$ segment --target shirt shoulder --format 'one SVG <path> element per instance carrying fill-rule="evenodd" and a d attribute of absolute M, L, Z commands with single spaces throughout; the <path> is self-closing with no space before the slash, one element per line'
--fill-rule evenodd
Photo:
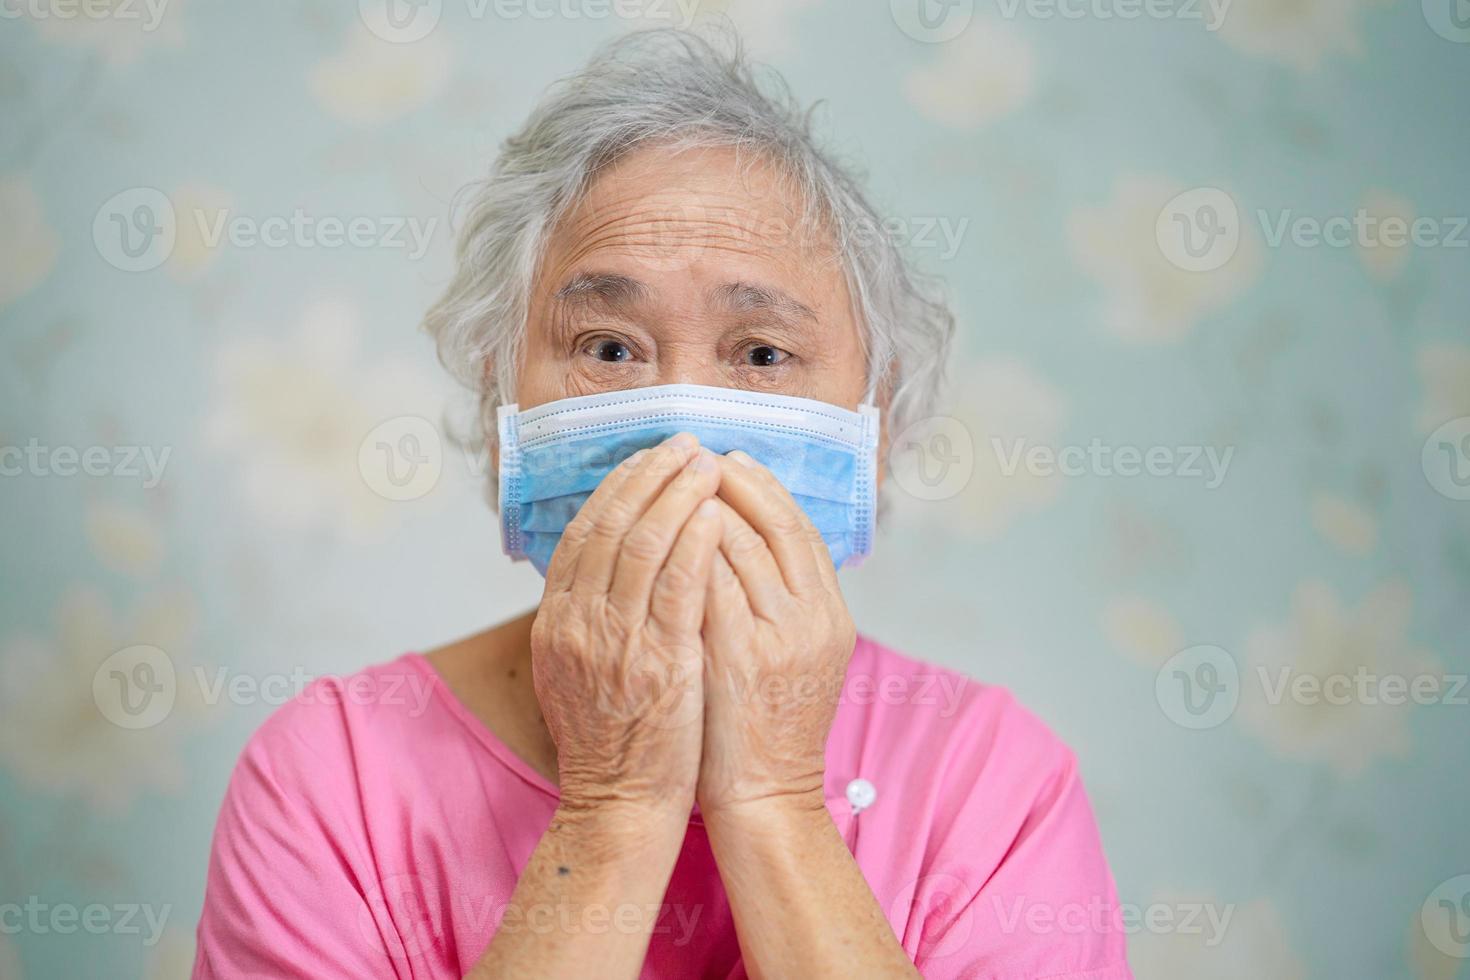
<path fill-rule="evenodd" d="M 272 713 L 247 742 L 232 775 L 215 827 L 194 975 L 201 978 L 237 976 L 400 976 L 393 958 L 398 926 L 385 902 L 380 870 L 384 841 L 400 837 L 392 808 L 374 805 L 385 796 L 373 787 L 406 767 L 391 764 L 430 703 L 413 692 L 433 693 L 422 665 L 409 656 L 347 676 L 317 678 Z M 376 816 L 378 835 L 369 827 Z"/>
<path fill-rule="evenodd" d="M 874 785 L 876 801 L 860 817 L 854 852 L 902 943 L 926 977 L 995 980 L 1128 980 L 1123 934 L 1110 926 L 1117 895 L 1072 749 L 1004 687 L 980 683 L 956 671 L 908 657 L 863 636 L 855 650 L 829 749 L 829 780 L 862 776 Z M 1037 913 L 1073 917 L 1086 912 L 1089 929 L 1040 931 L 1027 927 Z M 1089 926 L 1098 915 L 1108 920 L 1096 929 Z"/>
<path fill-rule="evenodd" d="M 405 655 L 349 674 L 327 674 L 312 680 L 262 722 L 241 750 L 230 792 L 253 796 L 269 793 L 306 810 L 333 810 L 348 818 L 348 825 L 359 822 L 363 780 L 381 779 L 381 774 L 404 770 L 395 761 L 416 744 L 441 739 L 440 728 L 452 724 L 440 709 L 431 668 L 416 654 Z"/>
<path fill-rule="evenodd" d="M 930 778 L 971 784 L 980 779 L 993 786 L 1037 783 L 1038 779 L 1061 776 L 1076 769 L 1075 753 L 1037 716 L 1021 704 L 1005 686 L 982 683 L 958 671 L 903 654 L 867 636 L 860 636 L 848 672 L 829 748 L 838 759 L 856 752 L 886 762 L 884 769 L 920 761 L 919 773 Z"/>

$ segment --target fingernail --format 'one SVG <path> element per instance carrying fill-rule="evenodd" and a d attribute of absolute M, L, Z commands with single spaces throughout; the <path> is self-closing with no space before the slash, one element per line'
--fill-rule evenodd
<path fill-rule="evenodd" d="M 672 447 L 686 450 L 694 448 L 697 444 L 697 438 L 691 434 L 686 432 L 681 432 L 666 440 L 666 444 Z"/>
<path fill-rule="evenodd" d="M 706 448 L 701 448 L 692 461 L 692 465 L 695 469 L 706 472 L 718 469 L 718 464 L 713 453 Z"/>
<path fill-rule="evenodd" d="M 755 460 L 743 451 L 737 449 L 726 453 L 727 457 L 735 460 L 745 466 L 750 467 L 755 465 Z"/>
<path fill-rule="evenodd" d="M 706 519 L 717 517 L 719 513 L 718 504 L 715 499 L 711 498 L 705 500 L 697 507 L 696 512 L 697 516 Z"/>

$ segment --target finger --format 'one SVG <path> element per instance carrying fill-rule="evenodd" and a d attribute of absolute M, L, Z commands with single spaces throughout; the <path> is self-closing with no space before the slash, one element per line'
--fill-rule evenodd
<path fill-rule="evenodd" d="M 569 591 L 573 585 L 580 552 L 587 539 L 597 514 L 609 496 L 614 496 L 633 470 L 642 465 L 648 450 L 639 450 L 613 469 L 601 482 L 566 526 L 554 551 L 547 570 L 546 587 L 548 591 Z"/>
<path fill-rule="evenodd" d="M 763 537 L 729 505 L 720 499 L 719 506 L 722 523 L 721 552 L 733 571 L 751 609 L 763 619 L 776 620 L 785 608 L 790 596 L 776 560 Z"/>
<path fill-rule="evenodd" d="M 714 496 L 720 477 L 720 465 L 716 456 L 702 448 L 667 485 L 625 535 L 619 548 L 612 582 L 607 593 L 610 602 L 631 617 L 629 621 L 641 620 L 648 609 L 655 580 L 671 555 L 676 540 L 701 502 Z"/>
<path fill-rule="evenodd" d="M 770 471 L 744 452 L 736 450 L 726 455 L 721 477 L 720 496 L 764 539 L 775 558 L 787 587 L 794 594 L 808 593 L 823 586 L 820 570 L 814 558 L 813 539 L 821 539 L 819 534 L 796 502 Z"/>
<path fill-rule="evenodd" d="M 712 561 L 718 552 L 721 530 L 718 507 L 711 497 L 707 497 L 697 505 L 678 533 L 666 561 L 657 572 L 649 602 L 649 615 L 668 636 L 683 638 L 698 633 L 705 614 L 706 584 L 710 575 Z"/>
<path fill-rule="evenodd" d="M 704 628 L 707 634 L 731 636 L 738 635 L 737 630 L 740 624 L 750 619 L 752 614 L 746 594 L 735 571 L 722 551 L 717 549 L 713 555 L 706 590 L 704 613 Z"/>
<path fill-rule="evenodd" d="M 588 517 L 585 528 L 578 531 L 585 536 L 581 546 L 571 590 L 591 594 L 605 594 L 611 585 L 621 544 L 626 534 L 668 484 L 680 471 L 698 449 L 698 442 L 692 434 L 681 433 L 647 450 L 637 463 L 627 461 L 627 475 L 606 494 L 600 494 L 602 486 L 592 496 L 600 498 Z"/>

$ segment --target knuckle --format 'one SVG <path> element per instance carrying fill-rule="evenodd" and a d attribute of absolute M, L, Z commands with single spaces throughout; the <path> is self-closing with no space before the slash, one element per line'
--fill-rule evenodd
<path fill-rule="evenodd" d="M 803 520 L 799 513 L 792 511 L 783 511 L 774 517 L 771 522 L 772 530 L 783 537 L 801 538 L 806 536 L 809 523 Z"/>
<path fill-rule="evenodd" d="M 615 495 L 606 500 L 601 514 L 590 530 L 598 535 L 609 536 L 620 534 L 638 515 L 633 503 L 625 496 Z"/>
<path fill-rule="evenodd" d="M 593 529 L 593 521 L 589 516 L 579 513 L 563 528 L 562 543 L 570 542 L 574 545 L 580 545 L 586 541 Z"/>
<path fill-rule="evenodd" d="M 672 601 L 682 605 L 696 585 L 694 570 L 683 563 L 670 563 L 661 571 L 655 593 L 656 601 L 668 602 Z"/>
<path fill-rule="evenodd" d="M 680 491 L 686 491 L 698 484 L 699 477 L 695 470 L 688 466 L 681 466 L 673 475 L 669 483 L 669 488 Z"/>
<path fill-rule="evenodd" d="M 642 619 L 642 614 L 635 615 L 633 611 L 626 608 L 622 603 L 609 599 L 601 604 L 599 615 L 604 633 L 609 636 L 619 638 L 618 643 L 624 642 L 624 638 L 634 635 L 637 622 Z"/>
<path fill-rule="evenodd" d="M 734 555 L 740 557 L 749 557 L 765 550 L 765 543 L 759 534 L 748 528 L 743 528 L 731 532 L 728 543 L 728 549 Z"/>
<path fill-rule="evenodd" d="M 672 595 L 666 594 L 655 595 L 650 608 L 650 621 L 657 635 L 667 641 L 686 639 L 692 633 L 697 633 L 698 625 L 693 619 L 689 604 Z"/>
<path fill-rule="evenodd" d="M 685 459 L 674 452 L 671 452 L 660 456 L 650 464 L 648 473 L 660 483 L 672 482 L 681 476 L 685 465 Z"/>
<path fill-rule="evenodd" d="M 657 560 L 666 552 L 667 548 L 664 537 L 657 528 L 647 524 L 640 524 L 634 526 L 624 538 L 621 549 L 624 555 L 636 561 L 645 562 Z"/>
<path fill-rule="evenodd" d="M 565 614 L 566 610 L 562 609 L 545 618 L 546 623 L 541 635 L 549 648 L 559 652 L 578 650 L 582 645 L 584 631 L 580 623 L 575 617 Z M 544 617 L 537 616 L 538 628 Z"/>
<path fill-rule="evenodd" d="M 647 450 L 639 450 L 632 453 L 625 458 L 614 468 L 614 472 L 621 471 L 625 473 L 634 472 L 646 461 L 647 455 Z"/>
<path fill-rule="evenodd" d="M 712 574 L 718 585 L 727 587 L 737 582 L 735 573 L 728 561 L 721 555 L 717 553 L 712 568 Z"/>

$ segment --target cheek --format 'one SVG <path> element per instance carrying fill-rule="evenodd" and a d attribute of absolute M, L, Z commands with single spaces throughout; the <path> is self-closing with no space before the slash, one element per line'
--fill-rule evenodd
<path fill-rule="evenodd" d="M 535 358 L 528 350 L 524 369 L 518 377 L 517 392 L 518 404 L 524 409 L 553 401 L 657 383 L 646 365 L 601 362 L 588 356 L 578 356 L 569 361 L 562 358 Z"/>
<path fill-rule="evenodd" d="M 844 357 L 840 362 L 832 364 L 819 373 L 820 399 L 854 409 L 861 403 L 867 392 L 866 366 L 857 352 L 853 352 L 852 357 Z"/>
<path fill-rule="evenodd" d="M 551 358 L 548 353 L 529 343 L 523 353 L 517 374 L 515 397 L 518 405 L 524 409 L 565 397 L 567 367 L 560 360 Z"/>

